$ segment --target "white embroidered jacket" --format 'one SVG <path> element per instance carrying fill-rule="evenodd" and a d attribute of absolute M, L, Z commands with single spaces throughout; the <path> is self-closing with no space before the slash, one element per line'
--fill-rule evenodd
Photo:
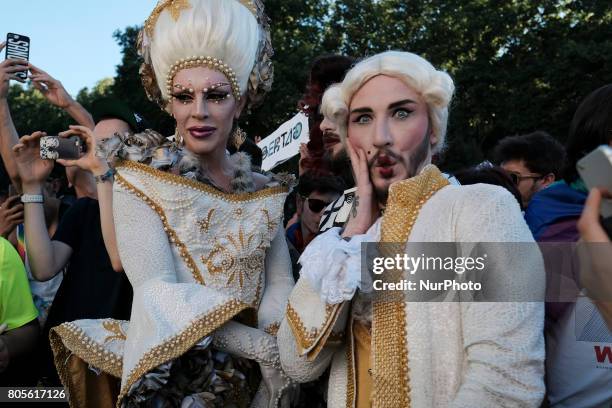
<path fill-rule="evenodd" d="M 278 183 L 251 193 L 226 194 L 202 183 L 158 170 L 136 162 L 125 161 L 118 165 L 113 195 L 114 220 L 122 265 L 134 289 L 131 319 L 128 323 L 111 320 L 83 320 L 64 324 L 53 329 L 51 339 L 60 376 L 65 384 L 68 374 L 64 367 L 67 356 L 73 353 L 92 366 L 122 379 L 119 404 L 134 383 L 147 372 L 163 363 L 179 356 L 199 342 L 203 337 L 214 334 L 214 346 L 242 357 L 254 359 L 261 364 L 280 367 L 275 335 L 283 315 L 288 296 L 294 284 L 282 224 L 283 205 L 289 188 Z M 240 314 L 255 328 L 230 321 Z"/>
<path fill-rule="evenodd" d="M 449 302 L 403 302 L 405 321 L 396 321 L 397 325 L 405 325 L 405 345 L 394 358 L 407 357 L 407 390 L 409 405 L 414 408 L 445 407 L 539 407 L 544 394 L 544 346 L 543 333 L 544 305 L 540 302 L 487 303 Z M 331 363 L 331 371 L 328 389 L 328 404 L 330 408 L 350 407 L 355 405 L 355 361 L 351 349 L 350 319 L 355 317 L 355 300 L 338 303 L 339 296 L 351 299 L 359 283 L 360 273 L 350 272 L 355 258 L 361 256 L 358 248 L 340 250 L 347 243 L 339 240 L 338 229 L 333 229 L 317 237 L 302 255 L 302 274 L 290 297 L 285 318 L 278 333 L 279 349 L 284 370 L 297 381 L 306 382 L 318 378 Z M 505 190 L 496 186 L 478 184 L 467 186 L 448 185 L 440 189 L 422 205 L 407 242 L 534 242 L 515 199 Z M 541 256 L 537 251 L 501 260 L 493 275 L 487 279 L 500 289 L 529 290 L 544 299 L 545 277 Z M 381 217 L 360 240 L 377 242 L 381 239 Z M 405 405 L 390 397 L 376 406 L 395 407 Z M 373 364 L 373 376 L 386 370 Z M 385 347 L 375 344 L 373 337 L 372 354 Z M 321 263 L 334 259 L 322 270 Z M 321 297 L 337 303 L 324 302 Z"/>

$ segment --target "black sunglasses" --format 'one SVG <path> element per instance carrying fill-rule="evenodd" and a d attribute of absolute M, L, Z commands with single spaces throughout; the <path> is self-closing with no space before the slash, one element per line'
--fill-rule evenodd
<path fill-rule="evenodd" d="M 308 204 L 308 206 L 311 211 L 315 213 L 319 213 L 320 212 L 330 204 L 330 203 L 327 202 L 319 199 L 309 198 L 305 198 Z"/>

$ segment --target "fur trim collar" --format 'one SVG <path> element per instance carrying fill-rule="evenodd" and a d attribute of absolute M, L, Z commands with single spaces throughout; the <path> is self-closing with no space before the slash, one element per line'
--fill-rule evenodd
<path fill-rule="evenodd" d="M 111 137 L 98 143 L 96 151 L 97 156 L 107 160 L 111 166 L 119 159 L 136 161 L 150 166 L 159 170 L 171 172 L 212 186 L 220 190 L 223 190 L 213 182 L 208 173 L 205 164 L 194 154 L 178 146 L 176 142 L 168 140 L 160 134 L 150 129 L 140 133 L 120 135 L 116 133 Z M 251 160 L 247 153 L 237 152 L 229 157 L 229 166 L 226 172 L 232 176 L 231 183 L 231 193 L 243 193 L 256 191 L 256 185 L 251 167 Z"/>

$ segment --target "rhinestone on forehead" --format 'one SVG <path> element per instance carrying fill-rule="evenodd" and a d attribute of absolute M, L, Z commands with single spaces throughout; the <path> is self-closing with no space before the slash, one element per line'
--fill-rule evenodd
<path fill-rule="evenodd" d="M 183 58 L 175 62 L 169 69 L 166 81 L 166 87 L 168 96 L 172 94 L 172 81 L 177 72 L 183 69 L 198 67 L 203 66 L 213 69 L 222 73 L 226 76 L 232 89 L 232 93 L 237 100 L 240 100 L 241 94 L 240 89 L 236 75 L 233 69 L 226 64 L 222 60 L 207 56 L 193 56 L 188 58 Z"/>

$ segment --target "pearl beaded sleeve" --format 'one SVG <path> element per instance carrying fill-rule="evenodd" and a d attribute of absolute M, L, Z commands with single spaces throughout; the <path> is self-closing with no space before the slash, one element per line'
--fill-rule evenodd
<path fill-rule="evenodd" d="M 258 312 L 258 327 L 263 329 L 273 326 L 278 327 L 283 317 L 289 295 L 295 283 L 292 275 L 290 258 L 284 234 L 283 228 L 279 228 L 266 253 L 265 264 L 265 287 L 262 300 Z"/>

